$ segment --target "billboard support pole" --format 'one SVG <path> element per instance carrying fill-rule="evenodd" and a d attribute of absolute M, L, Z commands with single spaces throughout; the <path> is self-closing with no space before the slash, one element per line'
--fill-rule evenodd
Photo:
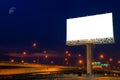
<path fill-rule="evenodd" d="M 87 56 L 87 75 L 90 76 L 92 75 L 92 44 L 91 43 L 87 43 L 86 46 L 87 50 L 86 48 Z"/>

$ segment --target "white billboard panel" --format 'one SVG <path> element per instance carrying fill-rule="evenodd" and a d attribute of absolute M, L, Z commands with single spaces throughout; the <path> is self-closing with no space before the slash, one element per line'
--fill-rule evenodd
<path fill-rule="evenodd" d="M 67 45 L 79 45 L 89 43 L 98 44 L 113 43 L 114 43 L 113 28 L 112 13 L 105 13 L 107 14 L 102 14 L 90 16 L 82 17 L 67 19 L 67 34 L 66 32 L 67 36 Z"/>

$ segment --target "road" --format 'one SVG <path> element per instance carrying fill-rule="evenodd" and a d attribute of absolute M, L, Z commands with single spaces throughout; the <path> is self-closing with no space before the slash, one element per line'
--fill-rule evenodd
<path fill-rule="evenodd" d="M 48 65 L 34 64 L 30 64 L 26 63 L 28 64 L 14 63 L 10 63 L 0 62 L 0 75 L 12 75 L 16 74 L 14 75 L 18 74 L 22 74 L 35 73 L 39 73 L 44 74 L 42 73 L 46 74 L 45 73 L 47 74 L 53 72 L 59 72 L 73 70 L 77 70 L 78 68 L 77 67 L 63 66 L 52 65 Z"/>
<path fill-rule="evenodd" d="M 91 78 L 87 78 L 83 77 L 85 78 L 81 77 L 76 77 L 78 78 L 60 78 L 50 79 L 53 80 L 120 80 L 120 77 L 99 77 Z M 47 80 L 51 80 L 49 79 L 44 79 Z M 42 80 L 44 80 L 43 78 Z"/>

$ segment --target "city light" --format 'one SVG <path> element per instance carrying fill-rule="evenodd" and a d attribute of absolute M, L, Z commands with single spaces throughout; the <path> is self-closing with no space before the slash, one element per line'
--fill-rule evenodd
<path fill-rule="evenodd" d="M 48 52 L 45 50 L 42 52 L 46 54 Z"/>
<path fill-rule="evenodd" d="M 79 64 L 83 64 L 83 60 L 79 60 L 79 62 L 78 60 Z"/>
<path fill-rule="evenodd" d="M 110 63 L 112 61 L 114 60 L 111 58 L 109 58 Z"/>
<path fill-rule="evenodd" d="M 13 59 L 11 59 L 10 62 L 12 62 L 12 63 L 16 61 Z"/>
<path fill-rule="evenodd" d="M 36 63 L 36 60 L 33 60 L 33 63 Z"/>
<path fill-rule="evenodd" d="M 48 55 L 45 55 L 46 60 L 48 57 Z"/>
<path fill-rule="evenodd" d="M 118 64 L 120 64 L 120 60 L 118 60 Z"/>
<path fill-rule="evenodd" d="M 22 60 L 21 59 L 21 63 L 24 63 L 26 61 Z"/>
<path fill-rule="evenodd" d="M 53 61 L 49 62 L 52 64 L 55 62 Z"/>
<path fill-rule="evenodd" d="M 33 47 L 36 47 L 38 45 L 35 43 L 33 43 Z"/>
<path fill-rule="evenodd" d="M 81 54 L 78 54 L 78 57 L 81 57 Z"/>
<path fill-rule="evenodd" d="M 69 59 L 66 58 L 63 60 L 67 61 Z"/>
<path fill-rule="evenodd" d="M 70 51 L 65 51 L 66 54 L 70 53 L 68 52 Z"/>
<path fill-rule="evenodd" d="M 94 62 L 92 62 L 92 65 L 94 65 Z"/>
<path fill-rule="evenodd" d="M 72 55 L 69 53 L 68 56 L 69 57 Z"/>
<path fill-rule="evenodd" d="M 28 54 L 24 51 L 23 54 L 24 55 Z"/>
<path fill-rule="evenodd" d="M 101 53 L 99 57 L 101 58 L 99 59 L 101 59 L 105 58 L 104 57 L 103 53 L 102 55 Z"/>

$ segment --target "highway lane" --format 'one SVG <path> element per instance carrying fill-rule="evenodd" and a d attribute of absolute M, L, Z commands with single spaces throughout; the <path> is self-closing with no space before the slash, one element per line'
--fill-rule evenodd
<path fill-rule="evenodd" d="M 20 74 L 35 73 L 42 73 L 40 74 L 44 73 L 48 73 L 46 74 L 53 72 L 70 71 L 68 70 L 78 70 L 78 68 L 76 67 L 62 66 L 52 65 L 48 65 L 34 64 L 28 64 L 14 63 L 8 63 L 0 62 L 0 67 L 2 67 L 0 70 L 0 75 L 9 75 Z"/>

